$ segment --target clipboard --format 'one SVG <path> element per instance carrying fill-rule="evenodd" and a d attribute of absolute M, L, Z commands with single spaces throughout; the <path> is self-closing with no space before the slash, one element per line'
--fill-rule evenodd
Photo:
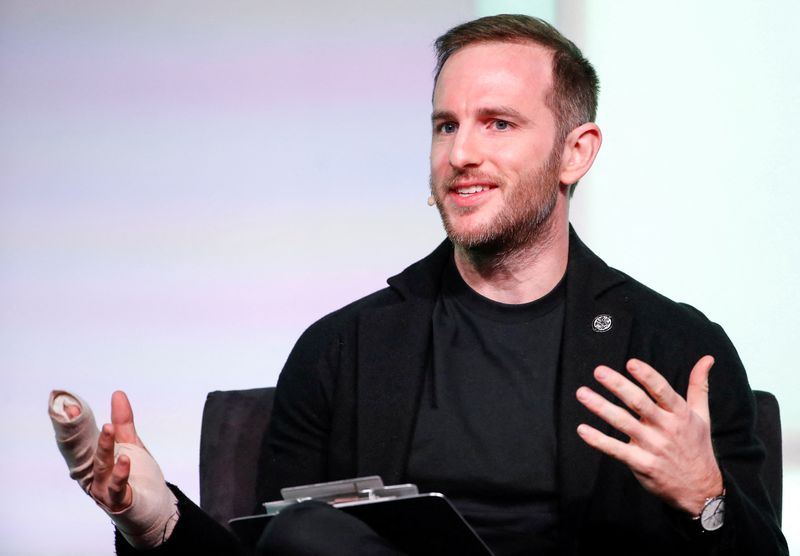
<path fill-rule="evenodd" d="M 342 503 L 333 506 L 359 519 L 407 554 L 417 556 L 493 556 L 490 550 L 445 496 L 439 493 L 425 493 L 395 498 L 367 499 Z M 228 523 L 246 547 L 254 547 L 272 515 L 261 514 L 231 519 Z"/>

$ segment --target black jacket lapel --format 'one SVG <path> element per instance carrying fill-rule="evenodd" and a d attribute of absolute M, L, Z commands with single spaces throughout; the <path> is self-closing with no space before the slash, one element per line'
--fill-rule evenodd
<path fill-rule="evenodd" d="M 632 317 L 615 296 L 606 294 L 615 286 L 627 280 L 626 276 L 611 269 L 588 249 L 571 229 L 569 258 L 566 281 L 567 295 L 561 357 L 559 406 L 557 410 L 559 489 L 561 507 L 560 518 L 562 539 L 579 539 L 579 531 L 597 476 L 602 454 L 584 443 L 575 430 L 579 424 L 586 423 L 606 433 L 610 427 L 585 409 L 575 398 L 575 392 L 581 385 L 586 385 L 601 393 L 605 392 L 595 381 L 592 375 L 597 365 L 604 364 L 619 370 L 623 368 L 627 357 L 632 321 Z"/>
<path fill-rule="evenodd" d="M 430 364 L 431 317 L 440 286 L 441 273 L 448 257 L 452 257 L 452 245 L 446 240 L 429 256 L 387 281 L 400 297 L 398 303 L 365 312 L 359 324 L 358 369 L 370 369 L 365 373 L 359 373 L 357 380 L 357 453 L 359 474 L 379 473 L 388 485 L 403 480 L 424 376 Z"/>

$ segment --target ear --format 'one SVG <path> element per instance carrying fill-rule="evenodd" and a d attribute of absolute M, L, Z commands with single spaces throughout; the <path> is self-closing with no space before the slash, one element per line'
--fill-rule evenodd
<path fill-rule="evenodd" d="M 559 177 L 562 184 L 573 184 L 579 181 L 588 171 L 591 167 L 600 148 L 602 141 L 602 135 L 598 126 L 594 122 L 589 122 L 577 127 L 568 134 L 564 144 Z"/>

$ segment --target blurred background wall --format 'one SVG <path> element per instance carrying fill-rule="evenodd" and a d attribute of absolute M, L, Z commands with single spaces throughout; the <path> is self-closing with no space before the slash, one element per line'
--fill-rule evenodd
<path fill-rule="evenodd" d="M 44 402 L 51 387 L 72 388 L 92 404 L 101 422 L 108 419 L 110 392 L 124 388 L 133 402 L 140 434 L 168 477 L 196 500 L 200 415 L 207 391 L 273 385 L 292 344 L 306 326 L 324 314 L 383 285 L 384 280 L 434 248 L 443 236 L 437 214 L 426 205 L 433 38 L 454 24 L 491 13 L 523 12 L 547 18 L 575 40 L 599 71 L 602 85 L 599 120 L 605 143 L 593 171 L 579 186 L 573 205 L 573 222 L 585 241 L 607 261 L 668 296 L 691 303 L 727 329 L 748 369 L 753 387 L 774 391 L 782 405 L 785 440 L 784 529 L 794 550 L 800 549 L 800 398 L 793 354 L 798 341 L 798 235 L 790 222 L 800 197 L 794 185 L 800 162 L 795 152 L 800 124 L 799 46 L 792 34 L 800 7 L 792 1 L 487 1 L 320 2 L 232 1 L 54 2 L 0 1 L 0 370 L 4 393 L 0 411 L 0 493 L 0 554 L 112 554 L 110 521 L 71 483 L 53 442 Z"/>

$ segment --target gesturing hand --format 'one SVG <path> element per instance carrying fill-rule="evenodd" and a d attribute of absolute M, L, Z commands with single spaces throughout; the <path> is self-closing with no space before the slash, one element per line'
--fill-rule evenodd
<path fill-rule="evenodd" d="M 634 359 L 629 360 L 626 366 L 629 373 L 644 389 L 609 367 L 599 366 L 594 371 L 594 378 L 626 405 L 638 418 L 584 386 L 577 390 L 576 397 L 585 407 L 629 438 L 627 443 L 611 437 L 586 424 L 580 424 L 576 431 L 587 444 L 626 464 L 645 488 L 671 505 L 694 516 L 701 512 L 706 499 L 721 494 L 723 487 L 722 476 L 714 454 L 711 439 L 708 400 L 708 375 L 714 360 L 711 356 L 703 356 L 694 366 L 690 374 L 686 400 L 682 398 L 656 370 L 644 362 Z"/>
<path fill-rule="evenodd" d="M 135 429 L 132 410 L 126 395 L 119 390 L 112 395 L 111 423 L 103 425 L 102 431 L 98 433 L 91 408 L 77 396 L 64 391 L 53 391 L 50 396 L 49 409 L 59 448 L 70 470 L 70 475 L 111 517 L 121 534 L 137 549 L 150 549 L 160 545 L 169 537 L 179 517 L 176 497 L 167 486 L 159 466 L 144 446 Z"/>
<path fill-rule="evenodd" d="M 119 512 L 127 508 L 131 505 L 133 497 L 133 491 L 128 481 L 130 474 L 131 461 L 128 455 L 120 454 L 115 464 L 114 449 L 115 442 L 133 444 L 141 448 L 145 449 L 135 429 L 131 404 L 123 391 L 117 391 L 112 394 L 111 409 L 111 419 L 112 423 L 103 425 L 98 441 L 93 463 L 94 475 L 89 490 L 90 495 L 113 512 Z"/>

